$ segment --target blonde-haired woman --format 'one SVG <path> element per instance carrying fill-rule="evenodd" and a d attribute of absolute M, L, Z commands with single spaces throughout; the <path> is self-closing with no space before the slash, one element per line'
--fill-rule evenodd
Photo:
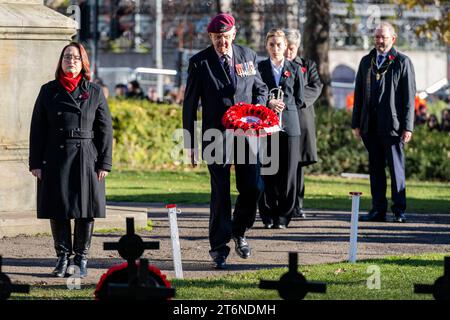
<path fill-rule="evenodd" d="M 279 143 L 279 151 L 278 155 L 272 155 L 272 159 L 279 162 L 278 171 L 272 175 L 264 175 L 265 190 L 259 202 L 259 210 L 261 218 L 266 228 L 283 229 L 287 227 L 292 217 L 293 209 L 295 204 L 296 176 L 299 158 L 300 127 L 297 107 L 303 105 L 303 79 L 300 74 L 298 65 L 285 59 L 284 54 L 287 47 L 287 41 L 284 32 L 280 29 L 271 29 L 266 36 L 266 49 L 270 57 L 257 65 L 262 78 L 270 90 L 280 88 L 284 94 L 282 99 L 270 98 L 267 106 L 278 113 L 282 113 L 282 131 L 269 137 L 269 148 L 272 142 Z"/>

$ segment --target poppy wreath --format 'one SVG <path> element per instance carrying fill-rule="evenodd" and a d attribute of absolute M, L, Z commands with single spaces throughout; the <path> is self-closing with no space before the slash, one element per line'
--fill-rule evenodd
<path fill-rule="evenodd" d="M 114 283 L 128 284 L 128 263 L 126 262 L 119 265 L 116 265 L 108 269 L 107 272 L 102 275 L 96 287 L 94 294 L 96 300 L 109 300 L 108 293 L 108 284 Z M 158 287 L 162 287 L 171 288 L 171 285 L 164 274 L 157 268 L 151 265 L 148 266 L 149 274 L 149 278 L 153 279 L 156 283 Z M 135 264 L 139 269 L 139 261 Z"/>
<path fill-rule="evenodd" d="M 273 132 L 278 131 L 279 118 L 272 110 L 264 106 L 250 104 L 239 102 L 228 109 L 222 117 L 222 123 L 226 129 L 239 130 L 248 136 L 262 136 L 269 135 Z M 272 129 L 267 131 L 266 129 Z"/>

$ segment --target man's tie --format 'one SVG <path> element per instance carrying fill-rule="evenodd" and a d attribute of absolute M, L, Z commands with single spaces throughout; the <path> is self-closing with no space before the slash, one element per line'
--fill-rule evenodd
<path fill-rule="evenodd" d="M 377 60 L 377 68 L 378 68 L 380 67 L 382 62 L 384 58 L 382 55 L 378 55 Z"/>
<path fill-rule="evenodd" d="M 225 55 L 222 56 L 223 62 L 223 66 L 226 73 L 229 79 L 234 86 L 234 82 L 231 74 L 230 65 L 230 60 L 231 60 L 229 56 L 225 54 Z"/>

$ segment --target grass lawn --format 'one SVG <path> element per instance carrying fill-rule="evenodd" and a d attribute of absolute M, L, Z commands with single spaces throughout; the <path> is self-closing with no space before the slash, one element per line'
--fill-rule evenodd
<path fill-rule="evenodd" d="M 161 171 L 157 172 L 139 171 L 113 171 L 107 178 L 107 200 L 114 201 L 179 203 L 189 203 L 194 204 L 209 203 L 210 193 L 209 173 L 205 170 L 189 171 L 185 172 L 181 171 Z M 365 179 L 353 179 L 337 177 L 307 175 L 305 184 L 306 188 L 305 208 L 318 209 L 351 210 L 351 202 L 348 192 L 353 191 L 360 191 L 364 193 L 361 199 L 360 210 L 365 211 L 371 209 L 370 198 L 370 190 L 369 181 Z M 407 181 L 408 212 L 421 213 L 450 213 L 450 183 L 417 181 Z M 235 181 L 233 174 L 232 179 L 232 195 L 236 198 Z M 390 198 L 390 184 L 387 191 Z"/>
<path fill-rule="evenodd" d="M 363 260 L 355 264 L 343 263 L 336 263 L 305 266 L 300 266 L 299 271 L 303 273 L 307 280 L 325 282 L 327 286 L 327 294 L 308 294 L 305 299 L 338 300 L 384 300 L 393 299 L 397 300 L 422 299 L 433 299 L 432 295 L 414 294 L 413 289 L 415 283 L 426 284 L 433 284 L 436 279 L 443 275 L 443 262 L 444 254 L 426 254 L 422 255 L 411 255 L 388 257 L 383 259 Z M 262 290 L 258 288 L 259 280 L 277 280 L 286 272 L 288 268 L 278 268 L 204 279 L 190 280 L 170 280 L 177 291 L 175 299 L 196 300 L 246 300 L 279 299 L 277 291 Z M 30 295 L 14 294 L 11 299 L 92 299 L 94 286 L 84 286 L 79 290 L 69 290 L 63 286 L 32 286 Z M 380 273 L 379 289 L 375 288 L 369 289 L 367 285 L 368 279 L 373 273 L 367 273 L 369 267 L 379 268 Z"/>

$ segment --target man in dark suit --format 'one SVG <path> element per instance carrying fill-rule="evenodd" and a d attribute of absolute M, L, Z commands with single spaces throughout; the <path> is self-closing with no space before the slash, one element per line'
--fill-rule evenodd
<path fill-rule="evenodd" d="M 260 173 L 260 166 L 259 162 L 252 164 L 248 162 L 235 164 L 236 184 L 239 193 L 231 220 L 230 173 L 231 165 L 228 160 L 223 159 L 218 161 L 217 153 L 215 159 L 210 159 L 205 151 L 213 142 L 216 150 L 219 154 L 221 146 L 227 144 L 221 119 L 229 107 L 239 102 L 265 105 L 268 92 L 267 87 L 262 81 L 256 66 L 256 54 L 253 50 L 232 43 L 236 35 L 235 20 L 230 14 L 218 14 L 208 25 L 208 32 L 212 45 L 192 57 L 189 62 L 188 76 L 183 106 L 183 124 L 185 135 L 185 143 L 192 166 L 196 164 L 196 148 L 194 140 L 195 122 L 197 118 L 197 109 L 200 98 L 202 107 L 202 125 L 204 158 L 208 165 L 211 181 L 210 222 L 209 227 L 210 253 L 216 268 L 221 269 L 225 268 L 225 262 L 230 250 L 227 244 L 233 237 L 237 254 L 242 258 L 248 258 L 251 254 L 251 249 L 245 237 L 245 231 L 253 225 L 255 219 L 258 200 L 264 188 Z M 223 133 L 219 138 L 210 143 L 205 135 L 213 132 Z M 238 149 L 234 152 L 234 156 L 247 150 Z"/>
<path fill-rule="evenodd" d="M 396 39 L 396 34 L 392 25 L 383 21 L 375 30 L 375 48 L 361 60 L 356 78 L 352 126 L 356 137 L 361 137 L 369 155 L 369 167 L 372 201 L 372 208 L 367 215 L 360 218 L 361 221 L 386 221 L 386 215 L 388 204 L 386 197 L 386 177 L 385 168 L 387 163 L 390 171 L 391 181 L 391 192 L 393 205 L 391 207 L 395 222 L 406 222 L 406 194 L 404 144 L 410 141 L 412 135 L 414 119 L 414 102 L 416 90 L 413 65 L 407 56 L 397 51 L 393 46 Z"/>
<path fill-rule="evenodd" d="M 288 46 L 285 55 L 287 59 L 298 64 L 304 80 L 304 97 L 303 104 L 299 110 L 299 118 L 301 131 L 300 140 L 300 159 L 297 171 L 297 181 L 296 200 L 293 213 L 293 217 L 297 217 L 306 218 L 306 214 L 303 210 L 303 203 L 305 190 L 304 179 L 304 167 L 318 162 L 316 142 L 316 135 L 314 103 L 320 95 L 322 90 L 323 85 L 319 76 L 315 62 L 301 57 L 297 56 L 301 41 L 301 36 L 299 31 L 295 29 L 285 29 Z"/>

